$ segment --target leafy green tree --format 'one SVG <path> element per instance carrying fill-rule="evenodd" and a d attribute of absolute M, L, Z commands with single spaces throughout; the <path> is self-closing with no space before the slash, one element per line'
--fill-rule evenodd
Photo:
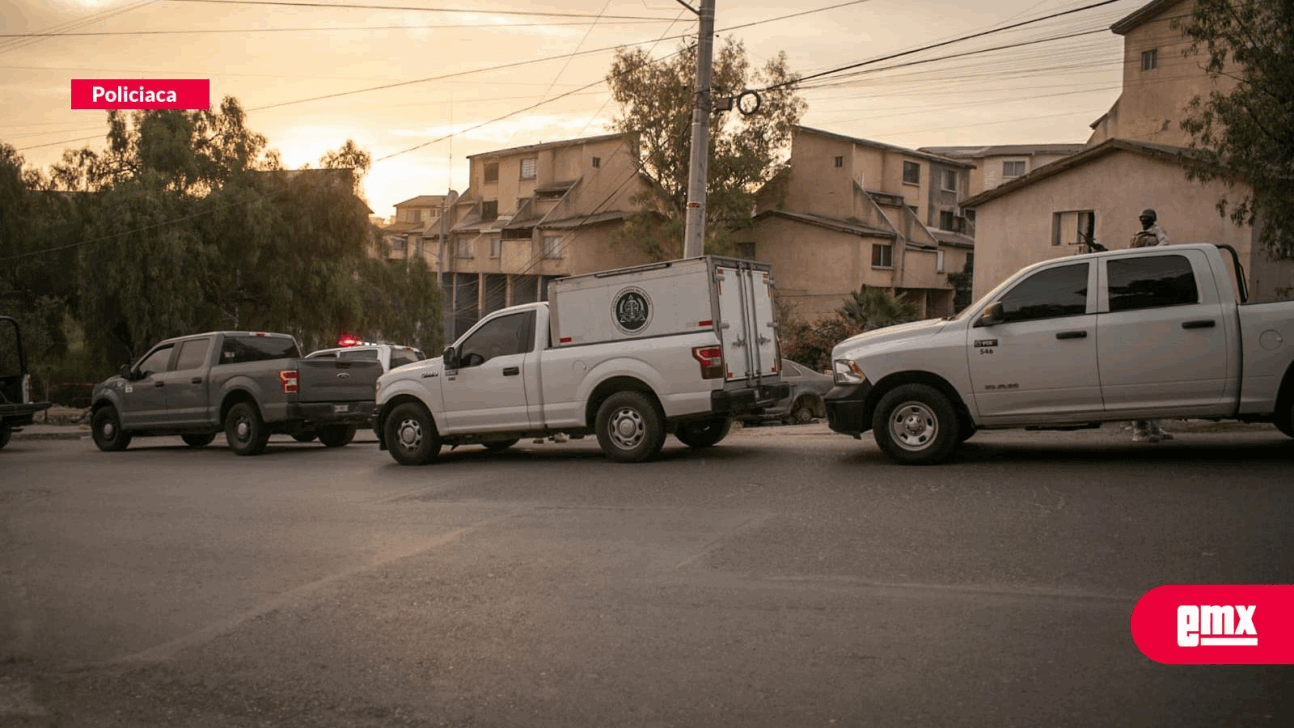
<path fill-rule="evenodd" d="M 1203 56 L 1206 71 L 1218 84 L 1217 90 L 1193 99 L 1181 128 L 1194 135 L 1193 145 L 1207 164 L 1188 172 L 1195 179 L 1243 180 L 1252 191 L 1241 191 L 1239 199 L 1220 201 L 1218 210 L 1237 224 L 1256 226 L 1262 243 L 1273 257 L 1294 259 L 1294 198 L 1289 192 L 1294 176 L 1294 104 L 1290 101 L 1294 84 L 1294 0 L 1269 0 L 1265 2 L 1237 2 L 1233 0 L 1198 0 L 1191 15 L 1172 21 L 1192 42 L 1186 54 Z"/>
<path fill-rule="evenodd" d="M 652 61 L 646 49 L 618 50 L 607 80 L 621 111 L 612 128 L 636 137 L 640 168 L 650 182 L 650 189 L 632 200 L 639 210 L 629 217 L 618 239 L 641 247 L 655 259 L 677 258 L 682 255 L 690 165 L 691 119 L 695 96 L 696 47 L 692 45 L 661 61 Z M 761 103 L 757 113 L 747 116 L 735 111 L 712 113 L 709 122 L 709 159 L 706 212 L 706 252 L 732 253 L 735 232 L 749 225 L 756 193 L 784 167 L 792 131 L 808 105 L 795 92 L 796 75 L 788 71 L 785 53 L 780 53 L 759 69 L 751 68 L 742 43 L 727 36 L 715 49 L 712 86 L 714 99 L 740 94 L 744 89 L 769 88 L 760 92 Z"/>
<path fill-rule="evenodd" d="M 909 300 L 898 297 L 881 288 L 863 286 L 859 291 L 851 294 L 839 312 L 842 317 L 860 327 L 863 331 L 867 331 L 917 320 L 920 312 L 918 306 Z"/>
<path fill-rule="evenodd" d="M 782 351 L 785 357 L 818 371 L 829 371 L 831 367 L 831 351 L 837 344 L 854 335 L 861 333 L 862 329 L 855 323 L 839 315 L 814 322 L 795 321 L 784 327 L 780 335 Z"/>

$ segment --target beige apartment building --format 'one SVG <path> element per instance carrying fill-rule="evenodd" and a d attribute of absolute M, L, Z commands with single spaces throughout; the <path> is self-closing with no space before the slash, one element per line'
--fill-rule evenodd
<path fill-rule="evenodd" d="M 1256 231 L 1221 217 L 1215 208 L 1220 199 L 1237 199 L 1247 191 L 1243 183 L 1201 182 L 1188 179 L 1187 172 L 1199 162 L 1186 146 L 1190 139 L 1179 127 L 1185 108 L 1195 94 L 1206 94 L 1213 88 L 1199 57 L 1181 57 L 1188 40 L 1170 26 L 1173 19 L 1190 15 L 1195 0 L 1153 0 L 1115 23 L 1110 29 L 1124 37 L 1123 91 L 1111 110 L 1094 122 L 1086 149 L 968 198 L 961 205 L 974 210 L 976 225 L 973 295 L 979 297 L 1025 265 L 1086 251 L 1089 239 L 1110 249 L 1126 247 L 1139 228 L 1138 215 L 1143 208 L 1154 208 L 1172 243 L 1211 242 L 1229 244 L 1237 249 L 1248 275 L 1253 301 L 1287 298 L 1294 289 L 1294 262 L 1271 260 L 1257 242 Z"/>
<path fill-rule="evenodd" d="M 396 204 L 396 212 L 393 221 L 381 228 L 382 244 L 379 249 L 379 257 L 394 260 L 411 260 L 420 257 L 433 268 L 437 268 L 440 242 L 448 231 L 448 212 L 459 195 L 451 190 L 447 195 L 421 195 Z"/>
<path fill-rule="evenodd" d="M 949 272 L 961 272 L 974 248 L 973 229 L 962 214 L 958 202 L 967 195 L 971 162 L 800 126 L 794 130 L 788 169 L 760 195 L 748 242 L 739 243 L 740 255 L 772 263 L 780 299 L 802 320 L 816 320 L 833 316 L 849 295 L 864 286 L 885 288 L 918 304 L 924 316 L 942 316 L 954 312 L 954 291 L 946 277 Z M 785 199 L 775 199 L 776 189 L 786 190 Z"/>
<path fill-rule="evenodd" d="M 921 147 L 919 151 L 968 162 L 974 165 L 970 172 L 968 188 L 968 195 L 973 196 L 1020 177 L 1037 168 L 1084 150 L 1087 146 L 1083 144 L 1019 144 L 1007 145 L 937 147 Z"/>
<path fill-rule="evenodd" d="M 437 248 L 437 262 L 447 314 L 446 335 L 451 341 L 486 314 L 508 306 L 547 299 L 547 284 L 555 278 L 649 262 L 645 252 L 630 245 L 613 243 L 625 217 L 635 209 L 629 199 L 647 189 L 647 182 L 638 169 L 636 149 L 632 136 L 613 134 L 505 149 L 469 156 L 470 183 L 466 191 L 450 204 L 447 243 Z"/>

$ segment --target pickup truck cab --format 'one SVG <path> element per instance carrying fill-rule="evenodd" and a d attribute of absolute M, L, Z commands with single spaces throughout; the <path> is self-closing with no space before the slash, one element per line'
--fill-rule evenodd
<path fill-rule="evenodd" d="M 605 455 L 629 463 L 655 457 L 669 432 L 691 447 L 708 447 L 725 438 L 734 416 L 770 405 L 789 392 L 781 377 L 772 301 L 772 280 L 767 264 L 710 256 L 559 279 L 550 286 L 550 301 L 511 307 L 485 316 L 439 357 L 390 371 L 378 381 L 376 431 L 381 446 L 400 464 L 421 464 L 434 460 L 443 445 L 481 444 L 491 449 L 505 449 L 523 438 L 595 434 Z"/>
<path fill-rule="evenodd" d="M 374 388 L 382 369 L 376 360 L 303 359 L 296 341 L 291 335 L 255 332 L 212 332 L 166 340 L 156 345 L 132 365 L 123 365 L 119 374 L 95 386 L 92 396 L 91 430 L 96 446 L 105 451 L 125 450 L 134 436 L 179 435 L 192 447 L 206 446 L 223 430 L 229 447 L 238 455 L 255 455 L 263 451 L 271 434 L 317 433 L 324 446 L 337 447 L 350 443 L 358 427 L 367 423 L 374 412 Z"/>
<path fill-rule="evenodd" d="M 381 365 L 384 373 L 394 368 L 426 359 L 422 351 L 414 347 L 384 344 L 358 344 L 350 346 L 318 350 L 310 353 L 306 358 L 326 357 L 344 360 L 360 359 L 377 360 Z"/>
<path fill-rule="evenodd" d="M 1239 259 L 1228 246 L 1189 244 L 1110 251 L 1048 260 L 1023 269 L 956 316 L 879 329 L 847 339 L 832 349 L 834 387 L 825 399 L 831 429 L 857 438 L 870 429 L 884 454 L 899 463 L 938 463 L 980 428 L 1082 429 L 1108 421 L 1166 418 L 1236 419 L 1247 422 L 1270 422 L 1294 438 L 1294 301 L 1249 304 Z"/>

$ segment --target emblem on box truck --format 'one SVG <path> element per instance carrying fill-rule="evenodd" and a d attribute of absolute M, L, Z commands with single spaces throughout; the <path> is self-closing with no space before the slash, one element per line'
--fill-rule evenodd
<path fill-rule="evenodd" d="M 646 292 L 640 288 L 634 287 L 629 287 L 618 293 L 614 299 L 612 312 L 613 320 L 617 328 L 624 333 L 632 335 L 642 332 L 649 324 L 652 316 L 651 301 Z"/>

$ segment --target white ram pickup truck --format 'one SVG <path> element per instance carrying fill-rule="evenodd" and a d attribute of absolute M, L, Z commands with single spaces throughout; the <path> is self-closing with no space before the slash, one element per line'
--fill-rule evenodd
<path fill-rule="evenodd" d="M 557 279 L 550 285 L 549 302 L 513 306 L 485 316 L 439 357 L 395 369 L 378 379 L 375 430 L 380 444 L 399 464 L 414 465 L 434 461 L 443 445 L 480 444 L 491 450 L 503 450 L 523 438 L 595 434 L 604 453 L 615 461 L 636 462 L 655 457 L 669 432 L 691 447 L 708 447 L 727 435 L 733 416 L 761 409 L 788 395 L 788 386 L 781 381 L 779 347 L 774 319 L 773 281 L 767 264 L 708 256 Z"/>
<path fill-rule="evenodd" d="M 831 429 L 857 438 L 870 429 L 883 452 L 895 462 L 918 464 L 940 463 L 980 428 L 1082 429 L 1108 421 L 1165 418 L 1235 419 L 1247 422 L 1270 422 L 1294 438 L 1294 301 L 1249 304 L 1239 259 L 1229 246 L 1190 244 L 1111 251 L 1055 259 L 1026 267 L 954 317 L 885 328 L 846 339 L 832 350 L 835 388 L 824 398 Z"/>

